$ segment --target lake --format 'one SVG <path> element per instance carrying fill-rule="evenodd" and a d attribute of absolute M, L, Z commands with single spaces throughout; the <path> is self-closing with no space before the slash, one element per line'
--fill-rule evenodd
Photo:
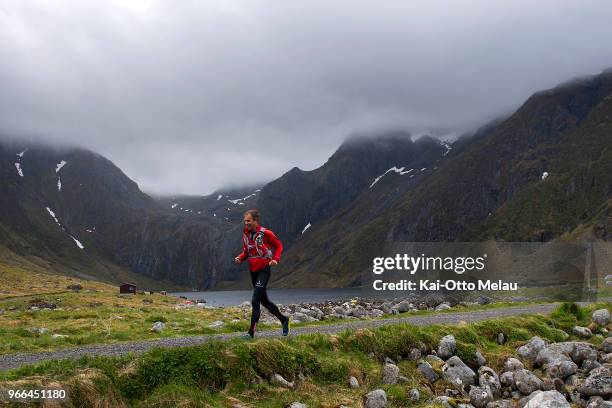
<path fill-rule="evenodd" d="M 356 297 L 362 297 L 363 293 L 361 288 L 337 288 L 325 289 L 318 288 L 310 289 L 267 289 L 269 299 L 274 303 L 284 305 L 298 303 L 317 303 L 329 300 L 349 300 Z M 205 299 L 208 306 L 233 306 L 240 305 L 242 302 L 251 300 L 252 290 L 238 290 L 236 291 L 214 291 L 192 292 L 176 292 L 171 294 L 177 296 L 184 296 L 192 300 Z"/>

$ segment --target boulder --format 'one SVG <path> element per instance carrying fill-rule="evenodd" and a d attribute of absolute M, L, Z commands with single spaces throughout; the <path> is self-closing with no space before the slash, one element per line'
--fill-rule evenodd
<path fill-rule="evenodd" d="M 537 391 L 528 397 L 528 401 L 522 408 L 570 408 L 570 405 L 562 394 L 554 390 L 549 391 Z"/>
<path fill-rule="evenodd" d="M 485 365 L 487 361 L 480 351 L 476 351 L 474 357 L 474 361 L 477 367 L 480 367 Z"/>
<path fill-rule="evenodd" d="M 422 360 L 418 365 L 418 369 L 423 376 L 431 383 L 433 383 L 439 379 L 439 377 L 433 369 L 431 365 L 426 361 Z"/>
<path fill-rule="evenodd" d="M 494 398 L 490 389 L 486 386 L 470 386 L 469 394 L 470 402 L 474 407 L 479 408 L 485 408 L 489 402 L 492 402 Z"/>
<path fill-rule="evenodd" d="M 534 374 L 531 371 L 524 369 L 514 371 L 514 379 L 516 388 L 524 395 L 529 395 L 535 391 L 541 390 L 543 387 L 543 382 Z"/>
<path fill-rule="evenodd" d="M 612 352 L 612 337 L 607 337 L 602 343 L 600 346 L 600 350 L 607 354 Z"/>
<path fill-rule="evenodd" d="M 382 371 L 382 384 L 390 384 L 392 385 L 397 383 L 400 370 L 395 364 L 388 363 L 384 365 Z"/>
<path fill-rule="evenodd" d="M 523 363 L 518 360 L 518 359 L 510 357 L 504 363 L 503 371 L 505 372 L 509 371 L 513 371 L 521 369 L 525 368 L 524 367 Z"/>
<path fill-rule="evenodd" d="M 446 380 L 454 384 L 458 389 L 467 389 L 467 385 L 474 385 L 476 375 L 473 370 L 466 365 L 459 357 L 453 356 L 446 361 L 442 368 L 442 377 Z"/>
<path fill-rule="evenodd" d="M 307 408 L 307 405 L 299 402 L 293 402 L 286 408 Z"/>
<path fill-rule="evenodd" d="M 420 394 L 418 390 L 414 388 L 410 390 L 409 395 L 409 399 L 412 401 L 418 401 L 420 398 Z"/>
<path fill-rule="evenodd" d="M 511 371 L 507 371 L 503 373 L 502 373 L 500 377 L 500 383 L 502 387 L 514 389 L 516 388 L 514 378 L 514 373 Z"/>
<path fill-rule="evenodd" d="M 529 360 L 535 360 L 538 354 L 546 345 L 545 341 L 538 336 L 534 336 L 524 345 L 517 349 L 517 353 L 522 359 Z"/>
<path fill-rule="evenodd" d="M 217 320 L 208 325 L 209 328 L 220 328 L 224 326 L 224 322 L 222 321 Z"/>
<path fill-rule="evenodd" d="M 453 335 L 446 335 L 440 340 L 437 351 L 439 357 L 445 360 L 453 356 L 456 350 L 456 341 Z"/>
<path fill-rule="evenodd" d="M 598 309 L 592 313 L 592 319 L 597 325 L 602 326 L 607 326 L 611 319 L 610 311 L 607 309 Z"/>
<path fill-rule="evenodd" d="M 385 391 L 381 389 L 376 389 L 365 395 L 364 400 L 364 408 L 383 408 L 387 406 L 387 396 Z"/>
<path fill-rule="evenodd" d="M 279 374 L 273 374 L 270 380 L 270 383 L 274 385 L 280 386 L 286 388 L 291 389 L 295 386 L 294 382 L 290 382 L 285 379 Z"/>
<path fill-rule="evenodd" d="M 150 330 L 158 333 L 162 331 L 165 327 L 165 323 L 160 321 L 155 321 L 157 322 L 154 322 Z"/>
<path fill-rule="evenodd" d="M 591 396 L 600 396 L 606 399 L 612 397 L 612 370 L 607 367 L 598 367 L 600 368 L 593 369 L 578 390 L 582 395 Z"/>
<path fill-rule="evenodd" d="M 572 361 L 568 361 L 558 360 L 553 362 L 552 362 L 546 366 L 546 371 L 549 377 L 553 378 L 557 378 L 564 379 L 573 374 L 577 374 L 578 366 Z"/>
<path fill-rule="evenodd" d="M 359 383 L 355 376 L 350 376 L 349 379 L 349 386 L 354 389 L 359 388 Z"/>
<path fill-rule="evenodd" d="M 592 333 L 590 329 L 586 327 L 579 326 L 575 326 L 572 331 L 574 335 L 585 338 L 589 338 L 592 337 Z"/>
<path fill-rule="evenodd" d="M 496 372 L 492 368 L 485 366 L 481 366 L 478 370 L 479 385 L 481 386 L 488 387 L 493 397 L 498 398 L 501 396 L 501 385 L 500 380 Z"/>

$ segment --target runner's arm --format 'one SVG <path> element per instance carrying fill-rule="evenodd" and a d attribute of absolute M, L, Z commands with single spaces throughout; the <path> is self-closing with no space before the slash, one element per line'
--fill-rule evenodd
<path fill-rule="evenodd" d="M 271 230 L 266 230 L 264 235 L 266 243 L 266 246 L 274 246 L 274 252 L 272 258 L 275 262 L 280 262 L 281 254 L 283 250 L 283 246 L 281 242 L 275 234 Z"/>

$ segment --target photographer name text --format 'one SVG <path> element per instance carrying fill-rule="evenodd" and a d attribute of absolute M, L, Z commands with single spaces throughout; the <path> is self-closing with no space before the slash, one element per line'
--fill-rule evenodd
<path fill-rule="evenodd" d="M 444 280 L 446 281 L 424 279 L 416 281 L 404 280 L 393 282 L 385 282 L 379 279 L 373 281 L 373 289 L 377 291 L 438 291 L 442 290 L 453 291 L 472 291 L 476 290 L 485 291 L 514 291 L 518 290 L 518 284 L 515 282 L 510 282 L 499 280 L 478 280 L 474 282 L 462 280 Z"/>

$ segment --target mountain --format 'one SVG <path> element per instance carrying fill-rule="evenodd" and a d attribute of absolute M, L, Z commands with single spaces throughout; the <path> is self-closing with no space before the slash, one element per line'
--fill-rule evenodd
<path fill-rule="evenodd" d="M 285 286 L 318 286 L 325 281 L 340 286 L 355 283 L 361 271 L 370 266 L 371 260 L 384 242 L 455 241 L 479 241 L 490 239 L 509 241 L 546 241 L 564 236 L 577 236 L 577 229 L 584 230 L 580 239 L 609 239 L 612 160 L 612 71 L 597 76 L 581 79 L 533 95 L 511 116 L 476 138 L 440 163 L 436 172 L 380 210 L 380 197 L 360 196 L 349 206 L 332 217 L 332 221 L 313 229 L 308 237 L 288 251 L 281 274 L 276 275 L 279 284 Z"/>
<path fill-rule="evenodd" d="M 184 288 L 248 288 L 248 272 L 231 262 L 241 248 L 242 214 L 247 208 L 259 208 L 263 224 L 276 232 L 286 246 L 283 258 L 272 277 L 275 285 L 290 287 L 313 287 L 359 285 L 361 274 L 384 243 L 395 242 L 494 241 L 609 240 L 612 233 L 612 145 L 612 71 L 600 75 L 576 80 L 533 95 L 510 117 L 487 124 L 473 134 L 450 143 L 426 135 L 415 140 L 407 132 L 395 131 L 348 138 L 321 167 L 307 172 L 295 167 L 276 179 L 263 185 L 221 190 L 206 196 L 152 197 L 141 191 L 134 182 L 110 161 L 88 150 L 0 141 L 0 263 L 19 263 L 63 274 L 115 282 L 134 281 L 145 287 Z"/>
<path fill-rule="evenodd" d="M 14 257 L 34 260 L 55 272 L 87 278 L 118 282 L 124 280 L 141 282 L 148 287 L 165 287 L 188 288 L 208 285 L 218 278 L 222 256 L 217 255 L 218 243 L 228 227 L 208 214 L 196 215 L 168 211 L 147 195 L 115 165 L 101 156 L 87 150 L 66 148 L 59 149 L 42 146 L 25 147 L 4 142 L 0 147 L 0 171 L 2 175 L 0 207 L 0 246 Z"/>

